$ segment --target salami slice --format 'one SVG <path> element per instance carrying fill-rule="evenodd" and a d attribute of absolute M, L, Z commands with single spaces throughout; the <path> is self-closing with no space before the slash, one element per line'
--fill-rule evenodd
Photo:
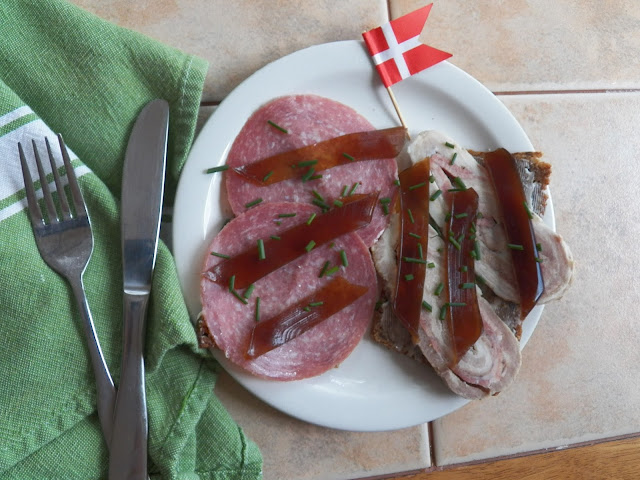
<path fill-rule="evenodd" d="M 350 133 L 372 130 L 373 126 L 363 117 L 348 106 L 326 98 L 314 95 L 292 95 L 278 98 L 263 106 L 252 115 L 243 127 L 233 143 L 226 162 L 229 167 L 236 168 L 278 154 Z M 256 185 L 231 170 L 225 172 L 226 189 L 232 210 L 237 215 L 247 210 L 256 200 L 261 199 L 262 203 L 283 201 L 309 203 L 322 199 L 322 203 L 330 206 L 344 194 L 379 192 L 380 199 L 393 198 L 396 194 L 397 167 L 395 159 L 391 158 L 342 165 L 317 173 L 321 174 L 304 181 L 299 178 L 290 179 L 267 186 Z M 389 223 L 385 208 L 382 204 L 376 209 L 372 223 L 358 232 L 367 246 L 371 246 Z M 315 211 L 321 211 L 316 204 Z"/>
<path fill-rule="evenodd" d="M 204 274 L 201 280 L 201 299 L 203 307 L 203 321 L 211 338 L 228 359 L 245 370 L 259 377 L 280 380 L 294 380 L 316 376 L 340 364 L 351 352 L 361 339 L 371 320 L 377 296 L 377 280 L 372 260 L 367 247 L 356 233 L 348 233 L 321 247 L 312 248 L 309 252 L 258 280 L 247 289 L 235 290 L 232 285 L 222 285 L 212 281 Z M 366 293 L 346 307 L 299 336 L 269 352 L 252 359 L 248 358 L 247 351 L 251 333 L 256 321 L 256 300 L 260 298 L 259 319 L 269 319 L 309 296 L 337 276 L 343 276 L 349 283 L 367 287 Z M 257 243 L 258 239 L 277 238 L 278 234 L 309 220 L 317 208 L 308 204 L 285 202 L 273 202 L 259 205 L 238 216 L 225 226 L 211 243 L 207 257 L 202 272 L 208 271 L 227 256 L 232 257 Z"/>

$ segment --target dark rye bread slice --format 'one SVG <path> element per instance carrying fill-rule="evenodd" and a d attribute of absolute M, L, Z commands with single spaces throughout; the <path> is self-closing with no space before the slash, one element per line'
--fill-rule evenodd
<path fill-rule="evenodd" d="M 373 320 L 372 331 L 372 336 L 375 341 L 390 349 L 422 363 L 429 364 L 418 346 L 414 344 L 409 333 L 394 316 L 391 305 L 384 293 Z M 551 174 L 551 165 L 542 160 L 543 152 L 518 152 L 512 154 L 516 160 L 518 169 L 529 204 L 533 212 L 542 217 L 546 209 L 548 197 L 547 192 Z M 521 326 L 519 305 L 505 300 L 499 297 L 486 285 L 480 285 L 482 295 L 489 303 L 496 313 L 514 333 L 519 340 L 522 332 Z M 479 164 L 483 165 L 485 155 L 489 152 L 468 151 Z"/>

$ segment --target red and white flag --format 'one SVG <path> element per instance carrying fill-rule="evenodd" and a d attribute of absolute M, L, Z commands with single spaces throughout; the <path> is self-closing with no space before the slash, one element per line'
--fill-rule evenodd
<path fill-rule="evenodd" d="M 372 57 L 383 83 L 387 88 L 396 83 L 410 76 L 434 65 L 452 56 L 448 53 L 423 44 L 418 40 L 433 4 L 428 5 L 396 19 L 388 23 L 364 33 L 363 38 Z"/>

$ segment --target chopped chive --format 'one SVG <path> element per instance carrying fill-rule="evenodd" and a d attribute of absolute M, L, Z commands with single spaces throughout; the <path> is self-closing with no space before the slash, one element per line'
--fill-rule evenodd
<path fill-rule="evenodd" d="M 438 189 L 437 191 L 433 193 L 430 197 L 430 201 L 434 201 L 435 200 L 442 194 L 442 190 Z"/>
<path fill-rule="evenodd" d="M 432 173 L 429 178 L 429 182 L 432 183 L 436 182 L 435 181 L 435 177 Z"/>
<path fill-rule="evenodd" d="M 348 186 L 346 185 L 345 184 L 343 188 L 340 196 L 343 197 L 345 197 L 348 191 Z"/>
<path fill-rule="evenodd" d="M 407 212 L 410 220 L 413 225 L 415 222 L 411 209 L 407 209 Z"/>
<path fill-rule="evenodd" d="M 461 246 L 457 240 L 455 238 L 451 237 L 450 236 L 449 241 L 457 250 L 461 250 Z"/>
<path fill-rule="evenodd" d="M 309 306 L 312 307 L 322 306 L 324 303 L 323 301 L 319 301 L 317 302 L 313 302 L 309 303 Z"/>
<path fill-rule="evenodd" d="M 422 307 L 426 310 L 430 312 L 432 312 L 432 306 L 430 304 L 423 300 L 422 303 Z"/>
<path fill-rule="evenodd" d="M 303 309 L 305 312 L 309 312 L 311 311 L 311 307 L 310 306 L 307 306 L 303 307 Z"/>
<path fill-rule="evenodd" d="M 267 123 L 277 129 L 284 133 L 287 133 L 288 135 L 289 131 L 288 130 L 282 127 L 274 122 L 270 120 L 267 120 Z"/>
<path fill-rule="evenodd" d="M 536 243 L 536 248 L 538 252 L 542 252 L 542 244 L 540 243 Z"/>
<path fill-rule="evenodd" d="M 264 243 L 262 239 L 258 239 L 257 244 L 258 250 L 258 254 L 259 260 L 264 260 L 266 257 L 264 246 Z"/>
<path fill-rule="evenodd" d="M 320 278 L 322 278 L 325 274 L 330 264 L 330 262 L 326 260 L 318 276 Z"/>
<path fill-rule="evenodd" d="M 455 145 L 450 143 L 451 142 L 445 142 L 445 146 L 447 146 L 449 148 L 455 148 Z"/>
<path fill-rule="evenodd" d="M 209 253 L 213 256 L 214 256 L 225 259 L 229 259 L 230 257 L 231 256 L 227 255 L 221 253 L 215 252 L 213 252 Z"/>
<path fill-rule="evenodd" d="M 414 275 L 412 274 L 406 274 L 404 277 L 406 281 L 410 281 L 414 279 Z"/>
<path fill-rule="evenodd" d="M 312 167 L 310 167 L 306 173 L 301 177 L 301 179 L 303 183 L 309 181 L 311 178 L 315 173 L 315 169 Z"/>
<path fill-rule="evenodd" d="M 462 190 L 466 190 L 467 188 L 467 187 L 464 182 L 460 177 L 455 177 L 453 180 L 454 183 Z"/>
<path fill-rule="evenodd" d="M 458 153 L 456 152 L 455 152 L 452 157 L 450 161 L 450 165 L 453 165 L 457 157 Z"/>
<path fill-rule="evenodd" d="M 316 174 L 309 178 L 310 181 L 317 180 L 323 178 L 323 175 L 319 174 Z"/>
<path fill-rule="evenodd" d="M 439 317 L 440 320 L 445 320 L 446 314 L 446 306 L 442 306 L 444 307 L 441 307 Z"/>
<path fill-rule="evenodd" d="M 228 288 L 230 292 L 233 292 L 235 289 L 235 275 L 232 275 L 229 280 L 229 284 Z"/>
<path fill-rule="evenodd" d="M 384 197 L 379 200 L 381 204 L 389 204 L 391 201 L 392 200 L 388 197 Z"/>
<path fill-rule="evenodd" d="M 309 160 L 307 161 L 303 161 L 298 163 L 297 166 L 299 167 L 303 167 L 312 166 L 318 163 L 318 160 Z"/>
<path fill-rule="evenodd" d="M 296 215 L 296 213 L 280 213 L 282 214 L 278 214 L 279 219 L 280 218 L 295 217 Z"/>
<path fill-rule="evenodd" d="M 533 219 L 533 214 L 530 209 L 527 202 L 525 201 L 524 200 L 523 204 L 529 218 L 529 219 Z"/>
<path fill-rule="evenodd" d="M 335 242 L 331 242 L 329 245 L 330 248 L 333 248 L 335 246 Z"/>
<path fill-rule="evenodd" d="M 281 237 L 275 235 L 271 235 L 270 238 L 274 240 L 281 240 Z"/>
<path fill-rule="evenodd" d="M 314 188 L 312 191 L 312 195 L 317 199 L 322 202 L 326 202 L 325 201 L 324 197 L 316 190 Z"/>
<path fill-rule="evenodd" d="M 524 249 L 524 247 L 522 245 L 518 244 L 509 244 L 511 243 L 507 244 L 507 247 L 513 250 L 523 251 Z"/>
<path fill-rule="evenodd" d="M 337 272 L 339 270 L 340 266 L 335 266 L 327 270 L 325 274 L 326 276 L 330 276 Z"/>
<path fill-rule="evenodd" d="M 388 215 L 389 213 L 389 208 L 387 204 L 384 204 L 383 203 L 382 208 L 384 215 Z"/>
<path fill-rule="evenodd" d="M 305 224 L 310 225 L 316 217 L 317 214 L 314 211 L 314 214 L 313 212 Z"/>
<path fill-rule="evenodd" d="M 459 271 L 463 273 L 466 273 L 468 271 L 468 267 L 465 265 L 464 265 L 460 267 Z"/>
<path fill-rule="evenodd" d="M 474 240 L 474 243 L 473 250 L 475 253 L 475 259 L 477 260 L 481 260 L 481 257 L 479 243 L 477 240 Z"/>
<path fill-rule="evenodd" d="M 470 289 L 475 288 L 475 283 L 471 282 L 467 282 L 459 285 L 459 288 L 464 289 Z"/>
<path fill-rule="evenodd" d="M 355 161 L 355 158 L 347 153 L 345 152 L 342 153 L 343 156 L 351 161 Z"/>
<path fill-rule="evenodd" d="M 535 257 L 535 261 L 538 263 L 543 263 L 543 259 L 540 257 Z"/>
<path fill-rule="evenodd" d="M 420 183 L 410 186 L 409 189 L 411 191 L 424 186 L 428 183 L 424 182 L 420 182 Z"/>
<path fill-rule="evenodd" d="M 421 236 L 415 233 L 411 232 L 410 231 L 409 236 L 410 236 L 417 239 L 421 239 Z"/>
<path fill-rule="evenodd" d="M 316 243 L 314 240 L 311 240 L 306 246 L 305 248 L 306 252 L 309 252 L 315 247 Z"/>
<path fill-rule="evenodd" d="M 330 206 L 326 203 L 317 199 L 315 199 L 311 202 L 315 205 L 323 209 L 323 210 L 327 210 L 330 209 Z"/>
<path fill-rule="evenodd" d="M 461 233 L 459 237 L 457 239 L 458 243 L 462 244 L 462 243 L 464 239 L 464 233 Z"/>
<path fill-rule="evenodd" d="M 256 298 L 255 309 L 255 322 L 259 322 L 260 320 L 260 297 L 258 297 Z"/>
<path fill-rule="evenodd" d="M 254 200 L 245 204 L 245 208 L 250 208 L 259 204 L 264 200 L 262 198 L 258 198 Z"/>
<path fill-rule="evenodd" d="M 465 213 L 461 213 L 454 215 L 454 218 L 459 219 L 464 218 L 468 216 L 468 213 L 464 212 Z"/>
<path fill-rule="evenodd" d="M 434 289 L 434 294 L 437 296 L 439 296 L 443 290 L 444 289 L 444 285 L 441 281 L 437 286 L 435 290 Z"/>
<path fill-rule="evenodd" d="M 430 262 L 428 264 L 427 262 L 427 267 L 431 269 L 434 268 L 435 268 L 436 265 L 434 264 L 436 263 Z"/>
<path fill-rule="evenodd" d="M 452 302 L 447 304 L 447 305 L 453 307 L 462 307 L 466 306 L 466 303 L 464 302 Z"/>
<path fill-rule="evenodd" d="M 427 263 L 426 260 L 421 259 L 417 258 L 408 257 L 404 256 L 402 260 L 408 263 L 416 263 L 425 264 Z"/>
<path fill-rule="evenodd" d="M 356 189 L 360 184 L 361 183 L 357 182 L 353 184 L 348 194 L 348 196 L 350 196 L 354 193 Z"/>
<path fill-rule="evenodd" d="M 275 224 L 279 226 L 282 224 L 282 221 L 275 221 Z"/>
<path fill-rule="evenodd" d="M 394 181 L 394 185 L 399 187 L 401 185 L 399 179 L 395 179 Z"/>
<path fill-rule="evenodd" d="M 273 170 L 269 171 L 263 178 L 262 181 L 265 182 L 268 180 L 273 173 Z"/>
<path fill-rule="evenodd" d="M 255 285 L 252 283 L 246 288 L 244 294 L 243 292 L 243 297 L 246 299 L 248 299 L 254 291 Z"/>
<path fill-rule="evenodd" d="M 342 264 L 344 267 L 348 267 L 348 261 L 347 256 L 345 250 L 340 250 L 340 255 Z"/>
<path fill-rule="evenodd" d="M 243 297 L 234 289 L 231 292 L 236 298 L 244 304 L 248 304 L 248 300 Z"/>
<path fill-rule="evenodd" d="M 479 274 L 476 273 L 476 279 L 475 277 L 476 284 L 481 285 L 487 284 L 484 278 Z"/>
<path fill-rule="evenodd" d="M 333 205 L 338 207 L 342 207 L 344 205 L 343 202 L 337 199 L 336 198 L 333 202 Z"/>
<path fill-rule="evenodd" d="M 419 254 L 419 258 L 422 259 L 424 259 L 422 243 L 418 243 L 417 247 L 418 247 Z"/>
<path fill-rule="evenodd" d="M 227 165 L 222 165 L 220 166 L 209 168 L 205 171 L 207 174 L 221 172 L 226 170 L 230 167 Z"/>

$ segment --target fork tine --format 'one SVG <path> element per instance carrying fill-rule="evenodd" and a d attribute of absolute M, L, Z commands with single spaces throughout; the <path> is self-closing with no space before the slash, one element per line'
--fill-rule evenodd
<path fill-rule="evenodd" d="M 49 223 L 56 223 L 58 219 L 56 210 L 43 167 L 35 140 L 32 140 L 32 145 L 40 180 L 43 196 L 47 210 L 49 221 Z"/>
<path fill-rule="evenodd" d="M 82 193 L 79 187 L 75 173 L 71 163 L 65 143 L 61 134 L 57 135 L 61 151 L 67 174 L 69 187 L 71 191 L 75 209 L 78 216 L 82 215 L 87 216 L 86 208 Z"/>
<path fill-rule="evenodd" d="M 59 197 L 60 205 L 63 218 L 66 220 L 71 218 L 71 213 L 64 188 L 62 184 L 55 160 L 51 148 L 49 141 L 47 137 L 45 137 L 45 141 L 50 163 Z"/>
<path fill-rule="evenodd" d="M 19 154 L 25 187 L 26 194 L 31 221 L 34 226 L 39 226 L 44 223 L 42 215 L 35 193 L 32 180 L 22 145 L 19 141 L 18 146 Z"/>

